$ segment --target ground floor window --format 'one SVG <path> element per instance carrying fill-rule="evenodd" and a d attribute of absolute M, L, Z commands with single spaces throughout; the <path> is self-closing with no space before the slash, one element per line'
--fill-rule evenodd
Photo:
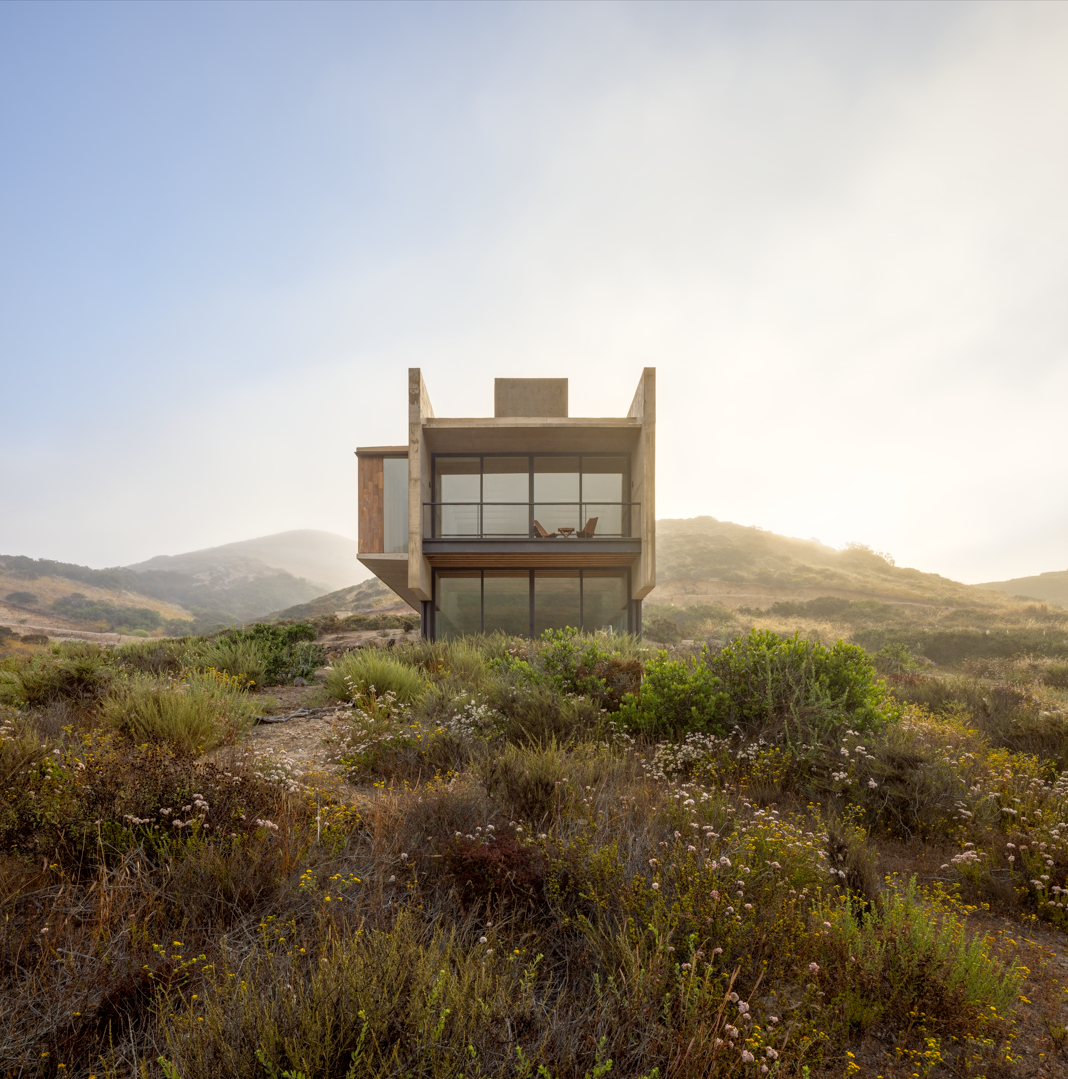
<path fill-rule="evenodd" d="M 629 624 L 629 571 L 625 569 L 564 569 L 508 570 L 442 570 L 435 573 L 434 625 L 432 634 L 439 639 L 483 632 L 489 633 L 498 631 L 517 636 L 538 636 L 547 629 L 573 627 L 588 631 L 626 632 L 632 628 Z"/>

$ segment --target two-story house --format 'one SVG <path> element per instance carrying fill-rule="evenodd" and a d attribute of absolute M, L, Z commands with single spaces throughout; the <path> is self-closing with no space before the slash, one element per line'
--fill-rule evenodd
<path fill-rule="evenodd" d="M 568 379 L 496 379 L 493 418 L 436 418 L 419 368 L 409 369 L 407 445 L 359 448 L 359 558 L 371 571 L 421 613 L 422 633 L 432 639 L 497 630 L 533 638 L 549 627 L 641 633 L 641 601 L 655 586 L 654 464 L 655 460 L 655 368 L 644 369 L 627 417 L 575 418 L 568 416 Z"/>

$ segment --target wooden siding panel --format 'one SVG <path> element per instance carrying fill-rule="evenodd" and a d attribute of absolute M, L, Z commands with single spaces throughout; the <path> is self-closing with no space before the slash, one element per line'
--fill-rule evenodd
<path fill-rule="evenodd" d="M 383 457 L 379 455 L 368 455 L 359 457 L 358 466 L 358 507 L 359 553 L 381 553 L 384 549 L 384 505 L 383 482 Z"/>

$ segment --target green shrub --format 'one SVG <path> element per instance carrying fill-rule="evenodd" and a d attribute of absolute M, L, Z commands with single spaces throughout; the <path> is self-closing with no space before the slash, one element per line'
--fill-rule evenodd
<path fill-rule="evenodd" d="M 190 670 L 179 680 L 135 674 L 115 687 L 104 703 L 104 716 L 115 726 L 123 730 L 138 742 L 169 743 L 187 752 L 203 752 L 233 740 L 252 724 L 256 709 L 253 701 L 243 691 L 241 681 L 225 672 Z"/>
<path fill-rule="evenodd" d="M 661 617 L 643 623 L 643 631 L 645 636 L 652 640 L 667 644 L 674 644 L 682 640 L 683 634 L 678 624 L 673 620 Z"/>
<path fill-rule="evenodd" d="M 845 721 L 861 731 L 881 727 L 886 718 L 883 708 L 885 688 L 875 680 L 875 668 L 863 648 L 840 641 L 829 649 L 818 641 L 803 640 L 798 634 L 785 639 L 769 631 L 753 629 L 747 637 L 737 639 L 708 661 L 723 681 L 728 695 L 725 725 L 751 731 L 765 724 L 792 726 L 798 735 L 809 740 L 822 728 Z"/>
<path fill-rule="evenodd" d="M 638 694 L 625 696 L 620 712 L 621 721 L 631 729 L 651 737 L 676 736 L 688 731 L 701 731 L 721 735 L 726 733 L 725 719 L 727 699 L 722 680 L 713 673 L 704 657 L 673 661 L 663 652 L 646 665 L 643 680 Z"/>
<path fill-rule="evenodd" d="M 567 693 L 589 697 L 600 705 L 613 711 L 618 710 L 623 697 L 629 693 L 636 693 L 640 685 L 643 668 L 639 659 L 619 653 L 615 637 L 579 635 L 574 629 L 546 630 L 534 652 L 534 664 L 552 684 Z M 620 643 L 625 649 L 627 641 L 621 639 Z"/>
<path fill-rule="evenodd" d="M 114 676 L 107 652 L 96 644 L 81 642 L 62 642 L 43 652 L 9 662 L 6 673 L 0 683 L 0 703 L 40 706 L 59 700 L 67 700 L 82 704 L 93 704 L 107 692 Z"/>
<path fill-rule="evenodd" d="M 339 700 L 349 700 L 358 694 L 368 692 L 372 687 L 379 697 L 392 692 L 400 702 L 414 702 L 424 694 L 427 684 L 422 672 L 383 651 L 367 648 L 358 652 L 349 653 L 335 661 L 325 681 L 325 688 L 330 695 Z"/>
<path fill-rule="evenodd" d="M 885 646 L 875 653 L 872 658 L 876 668 L 880 673 L 889 674 L 913 673 L 923 669 L 924 663 L 900 643 Z"/>
<path fill-rule="evenodd" d="M 784 638 L 770 631 L 754 629 L 746 637 L 736 639 L 717 654 L 704 649 L 699 657 L 671 661 L 664 652 L 648 664 L 639 694 L 625 696 L 621 716 L 626 726 L 654 737 L 700 731 L 721 736 L 735 729 L 747 734 L 773 729 L 793 742 L 825 739 L 833 728 L 845 722 L 863 731 L 877 728 L 885 722 L 884 689 L 876 680 L 872 662 L 862 648 L 839 641 L 832 649 L 798 636 Z"/>
<path fill-rule="evenodd" d="M 162 616 L 154 609 L 139 607 L 118 606 L 106 601 L 92 600 L 80 593 L 72 593 L 54 602 L 52 606 L 55 611 L 70 618 L 91 622 L 105 622 L 110 629 L 119 629 L 127 632 L 138 629 L 149 630 L 158 629 L 163 623 Z"/>
<path fill-rule="evenodd" d="M 15 591 L 4 596 L 5 601 L 16 605 L 25 606 L 29 606 L 35 604 L 38 598 L 36 594 L 25 591 Z"/>
<path fill-rule="evenodd" d="M 227 636 L 220 637 L 199 641 L 188 650 L 187 657 L 188 664 L 207 669 L 214 669 L 232 676 L 243 686 L 265 686 L 268 661 L 266 650 L 258 641 Z"/>
<path fill-rule="evenodd" d="M 290 682 L 298 676 L 308 678 L 325 662 L 325 649 L 314 643 L 317 633 L 314 626 L 306 622 L 279 624 L 256 623 L 249 629 L 230 629 L 217 639 L 253 644 L 264 657 L 264 668 L 259 685 L 271 685 Z"/>
<path fill-rule="evenodd" d="M 115 660 L 120 664 L 143 673 L 177 675 L 188 666 L 190 647 L 189 642 L 170 640 L 153 640 L 142 642 L 131 642 L 118 646 L 113 653 Z"/>
<path fill-rule="evenodd" d="M 325 661 L 325 649 L 314 643 L 317 631 L 308 623 L 273 625 L 258 623 L 247 629 L 231 629 L 192 645 L 189 655 L 198 666 L 226 671 L 246 683 L 261 686 L 288 683 L 298 676 L 308 678 Z"/>

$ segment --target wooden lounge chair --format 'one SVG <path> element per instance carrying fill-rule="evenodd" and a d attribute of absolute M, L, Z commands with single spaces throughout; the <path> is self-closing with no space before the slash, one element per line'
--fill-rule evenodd
<path fill-rule="evenodd" d="M 535 519 L 533 522 L 533 527 L 538 538 L 553 538 L 557 536 L 557 532 L 549 532 Z"/>
<path fill-rule="evenodd" d="M 597 517 L 592 517 L 587 522 L 584 528 L 576 534 L 580 538 L 593 538 L 599 518 Z"/>

